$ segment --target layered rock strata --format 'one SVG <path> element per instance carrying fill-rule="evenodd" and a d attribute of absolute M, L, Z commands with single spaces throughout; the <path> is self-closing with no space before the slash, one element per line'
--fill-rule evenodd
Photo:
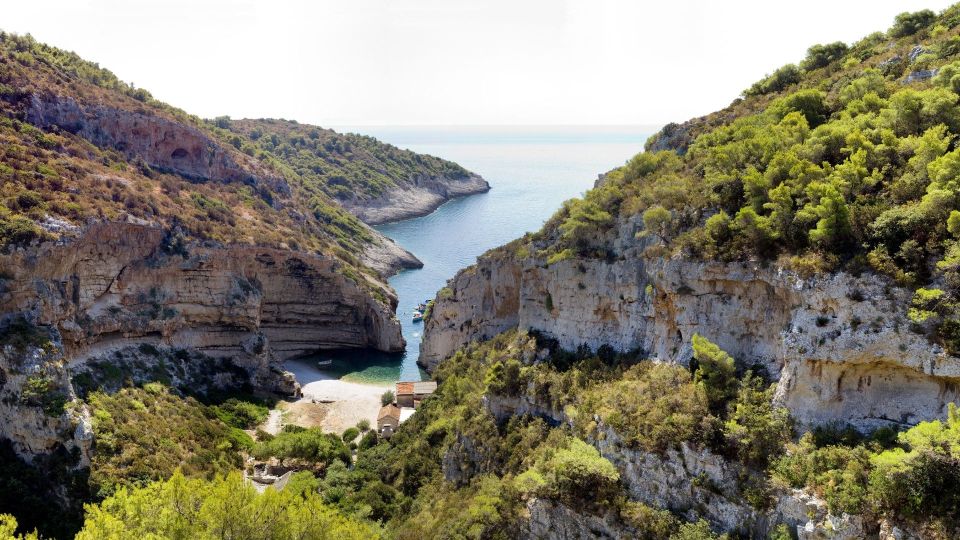
<path fill-rule="evenodd" d="M 24 351 L 7 346 L 2 367 L 5 381 L 16 382 L 16 374 L 48 380 L 50 393 L 71 400 L 76 394 L 69 377 L 88 370 L 88 362 L 120 364 L 133 357 L 138 370 L 148 371 L 161 364 L 166 354 L 189 360 L 208 373 L 211 384 L 246 385 L 257 390 L 295 393 L 295 382 L 280 367 L 283 360 L 324 349 L 341 348 L 370 348 L 392 352 L 404 349 L 399 323 L 394 316 L 396 297 L 384 282 L 346 269 L 336 259 L 285 250 L 231 245 L 180 244 L 175 234 L 158 227 L 127 223 L 94 224 L 72 242 L 51 243 L 0 256 L 0 322 L 8 326 L 17 320 L 52 336 L 49 345 Z M 69 431 L 56 418 L 37 417 L 24 400 L 12 395 L 5 403 L 1 434 L 11 440 L 21 454 L 31 455 Z M 190 361 L 179 378 L 190 381 Z M 4 388 L 14 392 L 26 379 Z"/>

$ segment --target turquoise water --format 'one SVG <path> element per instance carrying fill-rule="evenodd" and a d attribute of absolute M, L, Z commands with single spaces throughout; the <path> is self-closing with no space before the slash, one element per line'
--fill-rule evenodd
<path fill-rule="evenodd" d="M 328 371 L 335 376 L 359 382 L 387 382 L 399 380 L 420 380 L 424 375 L 416 365 L 423 325 L 412 321 L 412 311 L 416 304 L 433 297 L 457 271 L 473 263 L 478 255 L 539 228 L 567 199 L 580 196 L 591 187 L 599 174 L 620 165 L 642 149 L 643 143 L 653 130 L 646 128 L 587 128 L 401 128 L 358 128 L 350 130 L 367 134 L 400 147 L 452 160 L 484 177 L 491 185 L 490 192 L 450 201 L 428 216 L 376 227 L 380 231 L 424 261 L 423 269 L 404 271 L 389 280 L 399 296 L 398 314 L 407 343 L 406 353 L 399 355 L 349 352 L 323 355 L 334 360 Z"/>

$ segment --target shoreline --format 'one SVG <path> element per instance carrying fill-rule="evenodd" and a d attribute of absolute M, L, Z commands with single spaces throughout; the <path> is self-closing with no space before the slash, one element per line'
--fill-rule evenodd
<path fill-rule="evenodd" d="M 340 434 L 346 429 L 365 419 L 369 421 L 372 429 L 376 429 L 377 416 L 381 407 L 380 399 L 383 393 L 394 388 L 394 383 L 371 383 L 343 380 L 306 362 L 295 360 L 285 363 L 285 370 L 293 373 L 301 387 L 301 396 L 298 400 L 281 401 L 271 413 L 271 430 L 280 431 L 283 425 L 295 424 L 305 427 L 320 427 L 323 431 Z M 280 411 L 280 420 L 277 422 L 275 411 Z"/>

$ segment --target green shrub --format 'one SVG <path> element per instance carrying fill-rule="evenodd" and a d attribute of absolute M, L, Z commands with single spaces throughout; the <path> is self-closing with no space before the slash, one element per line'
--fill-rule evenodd
<path fill-rule="evenodd" d="M 744 94 L 750 96 L 761 95 L 780 92 L 795 84 L 799 83 L 802 79 L 802 71 L 794 64 L 787 64 L 777 70 L 772 74 L 754 84 Z"/>
<path fill-rule="evenodd" d="M 678 366 L 645 362 L 629 368 L 620 378 L 590 389 L 585 396 L 580 407 L 580 418 L 591 418 L 595 413 L 621 436 L 628 445 L 656 452 L 662 452 L 683 442 L 704 442 L 710 439 L 715 428 L 708 405 L 706 393 L 703 387 L 692 382 L 689 372 Z"/>
<path fill-rule="evenodd" d="M 266 421 L 269 414 L 269 408 L 262 404 L 245 401 L 235 398 L 231 398 L 218 405 L 213 406 L 213 410 L 219 419 L 228 425 L 236 428 L 245 429 L 252 429 Z"/>
<path fill-rule="evenodd" d="M 785 443 L 789 441 L 792 435 L 791 423 L 788 410 L 772 405 L 775 384 L 765 388 L 763 381 L 748 372 L 742 381 L 736 397 L 730 404 L 727 419 L 724 425 L 724 435 L 733 452 L 741 462 L 764 467 L 782 452 Z"/>
<path fill-rule="evenodd" d="M 92 488 L 100 496 L 110 495 L 123 486 L 139 486 L 151 481 L 168 478 L 178 469 L 187 475 L 209 477 L 239 468 L 243 463 L 237 452 L 253 443 L 246 434 L 225 424 L 217 418 L 213 411 L 192 398 L 182 398 L 170 393 L 167 388 L 156 384 L 146 388 L 124 388 L 112 395 L 94 391 L 88 397 L 93 419 L 94 438 L 97 450 L 92 459 L 90 480 Z"/>
<path fill-rule="evenodd" d="M 629 501 L 624 503 L 620 511 L 621 518 L 636 531 L 638 540 L 658 540 L 667 538 L 678 529 L 680 524 L 674 515 L 667 510 L 653 508 L 642 503 Z"/>
<path fill-rule="evenodd" d="M 711 409 L 720 410 L 736 395 L 738 383 L 734 359 L 715 344 L 696 333 L 692 339 L 693 356 L 696 363 L 694 378 L 695 383 L 702 385 Z"/>
<path fill-rule="evenodd" d="M 842 42 L 834 42 L 826 45 L 817 44 L 812 46 L 808 49 L 806 58 L 801 63 L 799 67 L 805 71 L 809 71 L 824 67 L 838 60 L 844 56 L 848 50 L 848 46 Z"/>
<path fill-rule="evenodd" d="M 393 390 L 386 390 L 381 396 L 381 406 L 385 406 L 389 405 L 395 401 L 395 396 Z"/>
<path fill-rule="evenodd" d="M 346 429 L 343 433 L 341 437 L 344 442 L 349 443 L 355 440 L 360 435 L 360 430 L 355 427 L 351 427 Z"/>
<path fill-rule="evenodd" d="M 910 36 L 929 26 L 936 18 L 935 12 L 926 9 L 915 12 L 904 12 L 897 15 L 893 26 L 889 29 L 888 33 L 891 37 L 896 38 Z"/>
<path fill-rule="evenodd" d="M 553 451 L 549 451 L 532 467 L 517 477 L 516 482 L 520 490 L 531 495 L 550 498 L 570 503 L 610 504 L 618 493 L 619 473 L 612 463 L 600 456 L 599 452 L 593 447 L 579 439 L 570 438 L 565 445 Z"/>
<path fill-rule="evenodd" d="M 308 490 L 270 490 L 261 494 L 237 473 L 211 480 L 189 479 L 177 472 L 170 479 L 131 489 L 122 489 L 99 504 L 89 506 L 83 529 L 77 536 L 78 540 L 149 537 L 178 538 L 270 538 L 278 540 L 291 540 L 303 538 L 328 538 L 363 539 L 379 537 L 379 533 L 374 527 L 347 516 L 326 505 L 316 493 Z"/>
<path fill-rule="evenodd" d="M 305 461 L 314 464 L 325 465 L 337 460 L 349 463 L 351 459 L 351 452 L 341 438 L 333 434 L 325 433 L 320 428 L 298 429 L 285 429 L 270 440 L 258 442 L 252 450 L 252 456 L 262 460 L 272 457 L 283 459 L 291 458 Z"/>

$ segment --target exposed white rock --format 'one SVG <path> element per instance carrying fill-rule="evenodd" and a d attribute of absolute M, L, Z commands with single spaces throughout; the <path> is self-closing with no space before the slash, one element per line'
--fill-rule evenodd
<path fill-rule="evenodd" d="M 453 198 L 486 192 L 491 188 L 484 179 L 473 173 L 460 178 L 427 176 L 423 175 L 413 177 L 387 190 L 379 197 L 372 199 L 359 198 L 340 200 L 341 204 L 349 211 L 368 224 L 379 224 L 413 218 L 429 214 L 445 202 Z"/>
<path fill-rule="evenodd" d="M 645 242 L 634 240 L 637 225 L 624 224 L 615 244 L 617 256 L 611 259 L 568 259 L 548 266 L 542 258 L 530 257 L 519 260 L 504 250 L 494 250 L 457 275 L 440 294 L 425 327 L 420 360 L 429 370 L 471 340 L 487 339 L 509 328 L 536 330 L 558 340 L 564 348 L 610 346 L 621 351 L 637 350 L 661 361 L 685 363 L 692 357 L 691 338 L 696 332 L 712 340 L 746 366 L 763 366 L 771 377 L 780 380 L 776 400 L 804 425 L 846 421 L 863 430 L 891 424 L 914 424 L 925 419 L 945 417 L 947 403 L 960 399 L 960 361 L 912 330 L 905 311 L 912 293 L 872 274 L 858 276 L 842 273 L 806 280 L 774 266 L 746 263 L 701 262 L 682 258 L 663 259 L 650 254 Z"/>

